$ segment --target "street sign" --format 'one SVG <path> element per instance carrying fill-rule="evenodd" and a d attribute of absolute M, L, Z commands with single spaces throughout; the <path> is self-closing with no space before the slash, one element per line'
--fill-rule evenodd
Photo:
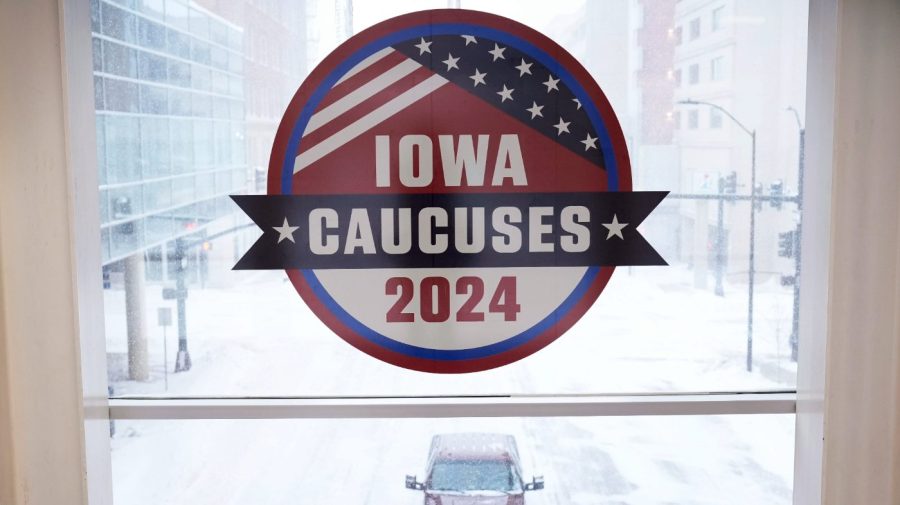
<path fill-rule="evenodd" d="M 158 310 L 158 325 L 162 327 L 169 327 L 172 323 L 172 317 L 171 308 L 167 307 L 159 307 Z"/>
<path fill-rule="evenodd" d="M 187 289 L 164 288 L 162 294 L 163 300 L 168 300 L 185 299 L 188 297 L 188 293 Z"/>
<path fill-rule="evenodd" d="M 439 373 L 473 372 L 498 367 L 524 358 L 552 342 L 577 322 L 604 289 L 616 266 L 666 264 L 636 229 L 667 193 L 632 191 L 629 158 L 621 128 L 607 99 L 585 69 L 571 55 L 547 37 L 515 21 L 479 12 L 456 9 L 425 11 L 390 19 L 362 32 L 341 45 L 312 72 L 290 102 L 275 138 L 268 176 L 268 194 L 231 197 L 264 232 L 234 269 L 285 269 L 297 292 L 324 323 L 349 344 L 383 361 L 409 369 Z"/>

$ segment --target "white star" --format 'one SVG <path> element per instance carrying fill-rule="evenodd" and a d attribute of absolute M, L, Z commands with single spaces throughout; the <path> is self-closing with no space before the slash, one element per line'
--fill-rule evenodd
<path fill-rule="evenodd" d="M 512 96 L 511 96 L 514 89 L 508 89 L 506 85 L 504 83 L 503 88 L 503 90 L 499 92 L 496 93 L 501 96 L 501 103 L 506 101 L 507 99 L 512 100 Z"/>
<path fill-rule="evenodd" d="M 587 151 L 591 148 L 597 149 L 596 144 L 597 138 L 592 138 L 588 132 L 586 138 L 586 139 L 580 142 L 584 144 L 585 146 L 585 151 Z"/>
<path fill-rule="evenodd" d="M 424 38 L 420 38 L 420 43 L 415 45 L 414 47 L 418 48 L 420 52 L 420 56 L 421 55 L 427 52 L 427 53 L 431 53 L 430 46 L 432 43 L 431 41 L 425 42 Z"/>
<path fill-rule="evenodd" d="M 558 131 L 558 136 L 562 134 L 563 132 L 570 133 L 569 130 L 568 125 L 569 127 L 570 122 L 564 122 L 562 118 L 560 116 L 559 123 L 554 126 Z"/>
<path fill-rule="evenodd" d="M 469 43 L 473 43 L 477 44 L 477 41 L 475 37 L 470 35 L 461 35 L 465 40 L 465 46 L 469 45 Z"/>
<path fill-rule="evenodd" d="M 498 59 L 505 59 L 505 56 L 503 54 L 506 48 L 505 47 L 501 48 L 495 42 L 494 46 L 494 50 L 488 51 L 493 57 L 492 61 L 496 61 Z"/>
<path fill-rule="evenodd" d="M 583 106 L 578 98 L 574 98 L 572 99 L 576 104 L 576 106 L 577 110 L 581 108 Z"/>
<path fill-rule="evenodd" d="M 453 68 L 459 69 L 457 62 L 458 62 L 460 58 L 459 57 L 453 58 L 452 54 L 448 53 L 448 58 L 441 62 L 447 65 L 447 71 L 450 71 L 452 67 Z"/>
<path fill-rule="evenodd" d="M 544 106 L 540 106 L 535 103 L 537 102 L 533 102 L 533 104 L 531 108 L 526 109 L 527 111 L 531 113 L 531 119 L 533 119 L 538 116 L 543 117 L 542 110 Z"/>
<path fill-rule="evenodd" d="M 279 243 L 286 239 L 289 240 L 293 243 L 295 243 L 293 233 L 300 227 L 296 226 L 290 226 L 286 217 L 285 218 L 282 226 L 278 227 L 272 227 L 279 233 L 278 242 Z"/>
<path fill-rule="evenodd" d="M 526 63 L 524 59 L 522 59 L 520 64 L 521 65 L 514 67 L 520 71 L 520 77 L 527 73 L 527 74 L 531 75 L 532 73 L 530 69 L 533 64 L 533 63 Z"/>
<path fill-rule="evenodd" d="M 486 84 L 484 78 L 487 74 L 485 73 L 480 73 L 476 67 L 475 72 L 475 74 L 469 77 L 474 80 L 474 82 L 473 86 L 477 87 L 478 84 Z"/>
<path fill-rule="evenodd" d="M 628 223 L 619 223 L 615 213 L 613 217 L 611 223 L 600 223 L 609 230 L 606 240 L 608 240 L 614 236 L 616 236 L 623 240 L 625 239 L 622 233 L 622 229 L 628 225 Z"/>
<path fill-rule="evenodd" d="M 559 79 L 553 79 L 552 75 L 548 75 L 548 80 L 542 83 L 547 86 L 547 90 L 548 94 L 551 90 L 558 90 L 558 88 L 557 84 L 559 81 Z"/>

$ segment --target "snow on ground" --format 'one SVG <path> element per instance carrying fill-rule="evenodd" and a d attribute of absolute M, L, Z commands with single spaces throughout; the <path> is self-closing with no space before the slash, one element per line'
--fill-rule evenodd
<path fill-rule="evenodd" d="M 753 416 L 752 424 L 735 417 L 583 418 L 490 419 L 191 421 L 119 422 L 113 444 L 113 478 L 116 504 L 295 504 L 299 503 L 422 504 L 423 493 L 404 489 L 405 474 L 423 476 L 430 437 L 436 433 L 481 431 L 511 433 L 517 438 L 523 457 L 524 479 L 543 474 L 547 489 L 527 494 L 527 504 L 733 505 L 786 504 L 791 503 L 792 416 Z"/>
<path fill-rule="evenodd" d="M 340 340 L 312 315 L 281 272 L 231 272 L 225 263 L 212 265 L 211 279 L 233 279 L 227 287 L 192 288 L 187 302 L 189 346 L 194 367 L 187 373 L 171 374 L 178 345 L 175 327 L 168 328 L 169 387 L 164 390 L 161 330 L 155 324 L 157 307 L 173 303 L 161 301 L 161 286 L 147 285 L 147 314 L 152 376 L 149 382 L 124 381 L 122 357 L 126 351 L 124 301 L 121 289 L 106 289 L 107 335 L 115 393 L 184 396 L 313 396 L 597 393 L 758 390 L 794 388 L 796 366 L 788 359 L 792 293 L 772 280 L 758 285 L 754 323 L 754 372 L 745 371 L 747 306 L 746 284 L 727 284 L 725 298 L 692 287 L 692 273 L 680 267 L 620 269 L 592 309 L 573 329 L 542 351 L 518 363 L 495 370 L 457 376 L 430 375 L 403 370 L 370 358 Z M 150 504 L 422 503 L 422 494 L 402 487 L 405 473 L 422 475 L 431 435 L 444 432 L 481 431 L 513 433 L 517 438 L 525 460 L 525 478 L 543 473 L 548 488 L 527 495 L 527 504 L 790 504 L 793 443 L 793 416 L 756 416 L 412 420 L 118 421 L 113 442 L 114 490 L 117 505 Z"/>

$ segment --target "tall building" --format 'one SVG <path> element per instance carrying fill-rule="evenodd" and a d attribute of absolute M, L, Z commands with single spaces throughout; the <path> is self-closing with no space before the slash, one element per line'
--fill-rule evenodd
<path fill-rule="evenodd" d="M 672 64 L 675 84 L 673 115 L 677 127 L 676 140 L 679 145 L 680 183 L 676 186 L 686 193 L 714 193 L 718 191 L 718 178 L 736 172 L 738 194 L 750 195 L 753 160 L 751 132 L 756 131 L 755 169 L 758 193 L 767 194 L 780 183 L 788 194 L 797 191 L 798 129 L 794 115 L 786 110 L 793 106 L 803 114 L 805 81 L 806 32 L 795 27 L 805 26 L 806 6 L 800 1 L 683 0 L 676 3 L 673 30 L 676 45 Z M 777 212 L 765 203 L 756 214 L 756 270 L 774 273 L 785 268 L 776 255 L 778 232 L 792 229 L 796 220 L 795 207 L 789 205 Z M 704 205 L 695 201 L 685 201 L 679 209 L 685 224 L 693 228 L 694 241 L 684 241 L 681 253 L 695 259 L 695 266 L 703 268 L 704 248 L 710 243 L 716 223 L 715 205 Z M 746 271 L 749 246 L 750 204 L 745 202 L 727 206 L 725 216 L 729 273 Z M 684 100 L 715 104 L 721 109 L 704 104 L 683 104 Z M 722 109 L 738 120 L 749 132 L 730 119 Z"/>
<path fill-rule="evenodd" d="M 316 14 L 317 2 L 284 2 L 269 0 L 197 0 L 201 5 L 242 27 L 244 32 L 242 52 L 245 77 L 247 160 L 254 175 L 254 184 L 256 192 L 264 192 L 269 158 L 275 132 L 289 101 L 309 71 L 309 58 L 312 45 L 309 27 Z"/>
<path fill-rule="evenodd" d="M 108 270 L 120 269 L 119 262 L 129 256 L 146 254 L 150 260 L 148 273 L 151 278 L 163 278 L 174 239 L 197 233 L 235 211 L 227 195 L 247 190 L 248 173 L 245 151 L 245 115 L 242 29 L 190 1 L 140 2 L 93 0 L 91 5 L 93 41 L 95 96 L 103 262 Z"/>
<path fill-rule="evenodd" d="M 204 281 L 210 246 L 204 239 L 235 226 L 238 213 L 227 195 L 246 192 L 250 181 L 245 154 L 245 129 L 243 29 L 195 3 L 181 0 L 147 2 L 92 0 L 91 9 L 103 269 L 108 280 L 121 273 L 125 299 L 125 327 L 108 327 L 110 371 L 114 376 L 125 372 L 130 379 L 143 380 L 149 377 L 145 279 L 174 281 L 176 288 L 179 347 L 176 370 L 190 369 L 186 330 L 186 300 L 188 276 Z M 128 352 L 120 352 L 124 340 Z"/>
<path fill-rule="evenodd" d="M 632 0 L 630 6 L 628 47 L 629 63 L 629 97 L 627 114 L 631 128 L 628 134 L 634 184 L 637 189 L 670 191 L 679 186 L 679 161 L 674 139 L 675 124 L 672 108 L 675 86 L 673 64 L 675 45 L 674 21 L 676 0 Z M 679 261 L 679 246 L 681 239 L 679 227 L 678 203 L 666 199 L 654 212 L 654 218 L 643 224 L 655 247 L 669 261 Z"/>
<path fill-rule="evenodd" d="M 316 3 L 291 3 L 268 0 L 91 0 L 104 273 L 109 285 L 122 283 L 125 293 L 126 328 L 106 328 L 113 342 L 127 341 L 128 378 L 146 378 L 146 323 L 141 316 L 146 302 L 158 305 L 159 290 L 145 293 L 145 280 L 165 282 L 178 301 L 179 361 L 181 369 L 190 368 L 187 346 L 185 297 L 193 283 L 205 284 L 210 264 L 230 266 L 239 250 L 256 239 L 256 233 L 227 195 L 264 190 L 273 137 L 287 104 L 309 70 L 307 63 L 315 45 L 310 43 L 309 20 L 315 16 Z M 346 29 L 352 18 L 347 1 L 337 29 Z M 109 369 L 123 368 L 113 360 Z"/>

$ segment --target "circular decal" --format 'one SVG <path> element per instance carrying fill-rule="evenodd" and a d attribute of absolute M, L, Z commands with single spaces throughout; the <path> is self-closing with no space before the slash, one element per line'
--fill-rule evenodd
<path fill-rule="evenodd" d="M 483 371 L 517 361 L 548 345 L 576 323 L 602 292 L 617 265 L 665 264 L 636 229 L 666 193 L 632 191 L 629 159 L 621 129 L 609 103 L 587 71 L 565 50 L 545 36 L 515 21 L 485 13 L 455 9 L 419 12 L 390 19 L 357 34 L 335 50 L 311 73 L 293 98 L 277 131 L 270 162 L 267 195 L 233 197 L 264 233 L 235 269 L 285 269 L 296 290 L 317 316 L 342 339 L 371 356 L 401 367 L 438 374 Z"/>

